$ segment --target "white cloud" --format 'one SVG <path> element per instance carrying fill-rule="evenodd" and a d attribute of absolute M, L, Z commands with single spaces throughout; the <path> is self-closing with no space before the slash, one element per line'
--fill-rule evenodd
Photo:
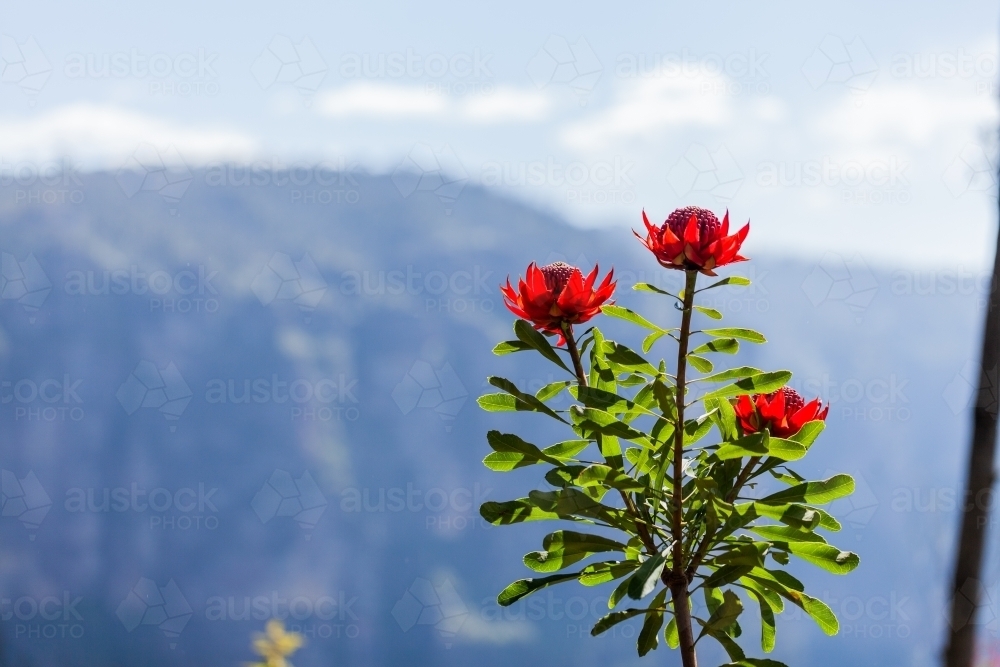
<path fill-rule="evenodd" d="M 540 91 L 527 91 L 509 87 L 498 87 L 492 94 L 467 97 L 461 106 L 461 117 L 473 123 L 491 124 L 514 121 L 538 121 L 546 119 L 553 105 L 550 96 Z"/>
<path fill-rule="evenodd" d="M 77 103 L 60 107 L 29 118 L 7 118 L 0 120 L 0 156 L 5 161 L 35 160 L 40 161 L 68 157 L 81 163 L 82 167 L 116 169 L 141 144 L 148 143 L 158 147 L 174 146 L 187 164 L 232 159 L 245 159 L 256 149 L 256 142 L 247 136 L 232 130 L 217 128 L 201 128 L 165 120 L 116 106 Z"/>
<path fill-rule="evenodd" d="M 421 119 L 453 123 L 457 122 L 475 125 L 541 121 L 546 118 L 552 105 L 550 97 L 544 92 L 523 90 L 503 85 L 490 94 L 467 96 L 458 101 L 453 97 L 416 86 L 366 82 L 352 84 L 321 95 L 317 106 L 321 114 L 332 118 Z"/>
<path fill-rule="evenodd" d="M 532 642 L 537 637 L 537 631 L 533 625 L 524 621 L 513 621 L 501 620 L 487 621 L 475 613 L 471 613 L 463 625 L 461 632 L 462 638 L 473 643 L 483 643 L 501 646 L 511 644 Z"/>
<path fill-rule="evenodd" d="M 447 98 L 438 94 L 432 94 L 419 87 L 366 83 L 357 83 L 323 94 L 318 101 L 319 111 L 325 115 L 338 118 L 347 117 L 378 117 L 385 118 L 441 115 L 447 111 L 449 106 Z"/>
<path fill-rule="evenodd" d="M 690 125 L 724 126 L 731 118 L 730 97 L 716 94 L 706 94 L 706 90 L 718 90 L 720 77 L 705 76 L 673 77 L 663 76 L 628 80 L 619 90 L 615 101 L 611 106 L 569 126 L 562 133 L 561 139 L 570 147 L 584 150 L 603 147 L 624 139 L 647 137 L 664 129 Z"/>
<path fill-rule="evenodd" d="M 973 132 L 983 125 L 995 126 L 998 116 L 996 100 L 990 95 L 958 94 L 941 87 L 913 84 L 896 84 L 872 88 L 861 98 L 845 97 L 816 121 L 816 126 L 822 133 L 835 140 L 858 142 L 871 142 L 902 141 L 911 145 L 924 143 L 939 133 L 957 131 L 965 133 Z"/>

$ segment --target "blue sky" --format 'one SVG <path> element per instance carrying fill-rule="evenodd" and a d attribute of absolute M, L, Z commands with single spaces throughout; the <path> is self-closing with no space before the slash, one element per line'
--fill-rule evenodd
<path fill-rule="evenodd" d="M 116 169 L 151 155 L 193 168 L 230 161 L 282 168 L 292 164 L 360 168 L 398 175 L 401 193 L 418 186 L 454 200 L 469 184 L 482 184 L 551 210 L 580 225 L 637 225 L 642 207 L 658 219 L 679 205 L 697 203 L 754 223 L 747 250 L 860 256 L 868 263 L 986 269 L 990 261 L 994 218 L 998 15 L 993 3 L 833 3 L 805 7 L 798 3 L 509 3 L 493 6 L 465 3 L 147 3 L 102 3 L 102 8 L 37 2 L 10 4 L 4 9 L 0 131 L 0 184 L 65 165 L 75 169 Z"/>

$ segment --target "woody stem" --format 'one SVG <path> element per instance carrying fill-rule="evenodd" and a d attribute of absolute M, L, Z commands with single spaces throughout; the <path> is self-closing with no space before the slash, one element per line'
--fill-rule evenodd
<path fill-rule="evenodd" d="M 681 328 L 679 333 L 676 382 L 676 399 L 677 419 L 675 424 L 673 460 L 673 508 L 672 527 L 673 549 L 672 567 L 669 576 L 664 572 L 664 578 L 671 591 L 683 667 L 698 667 L 689 602 L 689 582 L 684 566 L 683 487 L 684 412 L 685 404 L 687 358 L 691 328 L 691 322 L 697 277 L 697 270 L 686 270 Z"/>

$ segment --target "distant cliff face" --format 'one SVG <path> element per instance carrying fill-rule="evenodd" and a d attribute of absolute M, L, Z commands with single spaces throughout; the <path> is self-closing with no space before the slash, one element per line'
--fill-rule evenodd
<path fill-rule="evenodd" d="M 248 637 L 274 615 L 301 629 L 310 640 L 295 665 L 638 664 L 629 630 L 600 640 L 588 637 L 610 591 L 570 587 L 502 611 L 493 601 L 497 590 L 527 572 L 516 559 L 536 547 L 548 526 L 489 528 L 477 516 L 481 501 L 512 497 L 545 482 L 529 469 L 501 476 L 482 468 L 487 428 L 512 429 L 540 445 L 562 435 L 531 415 L 487 416 L 474 404 L 488 374 L 501 374 L 532 390 L 559 377 L 524 354 L 494 358 L 490 348 L 510 333 L 511 321 L 496 286 L 534 260 L 615 266 L 620 302 L 668 323 L 675 315 L 668 304 L 631 291 L 636 281 L 678 287 L 677 275 L 657 267 L 626 230 L 578 230 L 555 217 L 469 187 L 359 174 L 254 172 L 222 167 L 207 172 L 74 175 L 69 183 L 0 185 L 0 429 L 3 506 L 0 521 L 0 621 L 6 665 L 229 665 L 249 660 Z M 810 573 L 811 583 L 841 616 L 844 634 L 831 642 L 794 613 L 782 622 L 790 661 L 818 665 L 887 660 L 905 646 L 933 655 L 950 544 L 943 537 L 953 521 L 970 390 L 978 374 L 972 365 L 983 287 L 968 276 L 896 272 L 837 255 L 789 261 L 750 244 L 753 262 L 732 269 L 755 280 L 753 287 L 705 294 L 730 324 L 759 328 L 772 342 L 740 353 L 747 365 L 794 370 L 796 388 L 832 401 L 828 431 L 812 461 L 817 478 L 834 468 L 857 475 L 859 492 L 836 510 L 845 526 L 839 542 L 862 554 L 863 566 L 849 581 Z M 616 323 L 596 320 L 611 336 L 634 340 L 635 333 Z"/>

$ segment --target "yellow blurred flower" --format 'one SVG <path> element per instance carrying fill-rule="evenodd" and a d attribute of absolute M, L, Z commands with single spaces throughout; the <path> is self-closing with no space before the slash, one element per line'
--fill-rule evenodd
<path fill-rule="evenodd" d="M 304 641 L 301 634 L 293 632 L 287 632 L 280 621 L 272 619 L 266 624 L 265 633 L 256 633 L 251 647 L 263 658 L 263 662 L 250 663 L 247 667 L 292 667 L 291 663 L 286 659 L 302 646 Z"/>

